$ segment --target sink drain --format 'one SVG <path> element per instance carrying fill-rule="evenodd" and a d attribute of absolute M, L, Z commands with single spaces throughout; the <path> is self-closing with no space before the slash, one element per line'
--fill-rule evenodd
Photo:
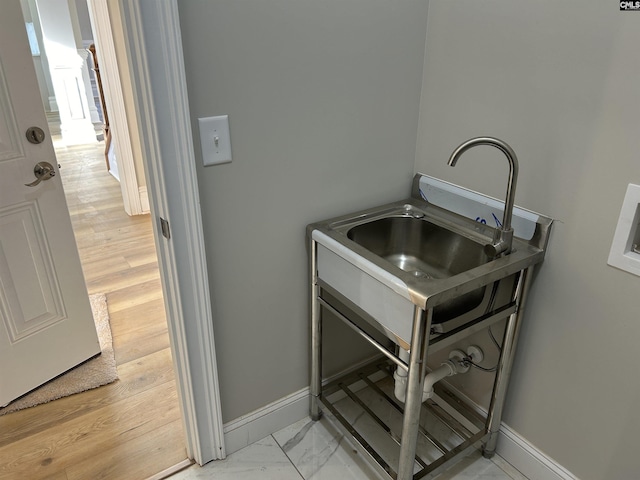
<path fill-rule="evenodd" d="M 433 277 L 426 273 L 419 270 L 415 270 L 408 272 L 411 273 L 414 277 L 419 278 L 433 278 Z"/>

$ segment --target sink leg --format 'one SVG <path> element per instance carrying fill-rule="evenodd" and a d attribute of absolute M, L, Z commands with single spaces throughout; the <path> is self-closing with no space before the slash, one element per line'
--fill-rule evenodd
<path fill-rule="evenodd" d="M 500 356 L 487 418 L 486 427 L 489 436 L 483 447 L 483 456 L 490 459 L 495 453 L 507 388 L 513 363 L 524 307 L 532 277 L 533 267 L 527 269 L 522 271 L 515 290 L 514 299 L 516 303 L 516 311 L 508 317 L 502 345 L 502 350 Z"/>
<path fill-rule="evenodd" d="M 319 420 L 322 414 L 320 406 L 320 398 L 322 386 L 322 321 L 319 301 L 318 303 L 319 289 L 317 282 L 317 243 L 313 240 L 310 241 L 310 292 L 311 296 L 310 300 L 311 318 L 311 356 L 310 363 L 311 367 L 310 384 L 310 417 L 315 421 Z"/>
<path fill-rule="evenodd" d="M 429 335 L 432 319 L 432 309 L 426 311 L 416 306 L 414 312 L 413 326 L 410 355 L 408 368 L 407 387 L 400 452 L 397 480 L 408 480 L 413 478 L 413 471 L 415 458 L 422 400 L 422 394 L 426 372 L 426 363 Z"/>

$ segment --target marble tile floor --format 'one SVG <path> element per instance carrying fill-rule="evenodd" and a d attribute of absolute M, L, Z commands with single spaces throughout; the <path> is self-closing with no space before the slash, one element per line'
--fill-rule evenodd
<path fill-rule="evenodd" d="M 307 417 L 243 449 L 228 456 L 225 460 L 212 462 L 202 467 L 195 465 L 171 476 L 170 480 L 201 480 L 205 479 L 222 480 L 310 480 L 374 480 L 381 478 L 365 462 L 361 456 L 331 424 L 324 416 L 319 422 L 313 422 Z M 437 480 L 528 480 L 523 475 L 501 458 L 497 456 L 490 460 L 483 458 L 479 451 L 475 451 L 438 476 Z"/>

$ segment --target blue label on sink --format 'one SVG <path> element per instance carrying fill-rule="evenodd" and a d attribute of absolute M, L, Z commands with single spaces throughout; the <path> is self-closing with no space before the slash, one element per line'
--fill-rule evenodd
<path fill-rule="evenodd" d="M 426 201 L 432 204 L 487 225 L 498 228 L 502 228 L 502 222 L 504 206 L 504 202 L 468 189 L 422 174 L 419 183 L 420 196 Z M 514 235 L 525 240 L 530 240 L 534 235 L 539 216 L 533 212 L 514 206 L 512 221 L 512 226 L 514 230 Z"/>

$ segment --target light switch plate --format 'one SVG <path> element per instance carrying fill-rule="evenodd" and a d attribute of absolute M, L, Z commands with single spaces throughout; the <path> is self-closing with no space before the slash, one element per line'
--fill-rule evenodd
<path fill-rule="evenodd" d="M 198 119 L 203 160 L 204 166 L 228 163 L 232 161 L 229 124 L 228 115 L 202 118 Z"/>

